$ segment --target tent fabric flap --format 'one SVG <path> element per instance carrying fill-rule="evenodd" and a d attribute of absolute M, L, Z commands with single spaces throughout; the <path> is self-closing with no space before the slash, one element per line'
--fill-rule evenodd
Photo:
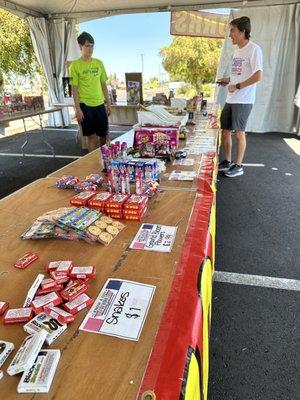
<path fill-rule="evenodd" d="M 256 132 L 272 132 L 295 133 L 299 128 L 300 109 L 296 107 L 294 102 L 296 93 L 300 80 L 300 4 L 291 5 L 268 7 L 260 7 L 259 9 L 249 8 L 246 14 L 251 20 L 251 39 L 256 43 L 261 46 L 263 54 L 263 81 L 257 85 L 256 100 L 247 125 L 247 131 Z M 224 42 L 221 57 L 216 77 L 229 76 L 229 67 L 234 48 L 228 36 Z M 219 87 L 216 101 L 223 106 L 226 100 L 227 88 Z M 245 10 L 232 10 L 229 20 L 245 15 Z"/>
<path fill-rule="evenodd" d="M 28 17 L 30 32 L 35 53 L 43 69 L 47 80 L 49 91 L 49 106 L 64 102 L 63 88 L 62 79 L 64 74 L 66 62 L 70 52 L 70 48 L 73 43 L 73 39 L 75 36 L 75 20 L 54 20 L 48 21 L 44 18 L 40 18 Z M 71 122 L 68 110 L 66 107 L 63 111 L 63 119 L 60 113 L 49 114 L 49 126 L 68 126 Z"/>

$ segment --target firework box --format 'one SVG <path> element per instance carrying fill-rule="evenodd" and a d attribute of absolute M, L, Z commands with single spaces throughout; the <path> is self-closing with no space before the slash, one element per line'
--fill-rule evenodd
<path fill-rule="evenodd" d="M 65 303 L 63 306 L 67 311 L 74 315 L 75 314 L 87 307 L 91 305 L 93 303 L 93 299 L 92 299 L 85 293 L 82 294 L 75 298 L 75 300 Z"/>
<path fill-rule="evenodd" d="M 1 367 L 12 352 L 14 349 L 14 344 L 12 343 L 0 340 L 0 369 Z"/>
<path fill-rule="evenodd" d="M 9 307 L 9 303 L 7 302 L 0 301 L 0 316 L 4 314 L 5 312 Z"/>
<path fill-rule="evenodd" d="M 112 194 L 109 192 L 103 192 L 97 194 L 92 198 L 89 200 L 88 201 L 88 207 L 98 209 L 101 211 L 104 211 L 105 203 L 107 201 L 112 197 Z"/>
<path fill-rule="evenodd" d="M 124 203 L 124 210 L 128 210 L 132 209 L 133 210 L 142 210 L 145 206 L 148 201 L 148 197 L 147 196 L 139 195 L 131 195 L 129 199 Z"/>
<path fill-rule="evenodd" d="M 76 195 L 70 199 L 70 204 L 74 205 L 75 206 L 86 206 L 91 198 L 95 196 L 95 192 L 89 191 L 84 191 Z"/>
<path fill-rule="evenodd" d="M 71 271 L 70 272 L 70 276 L 71 278 L 80 279 L 85 279 L 94 277 L 96 273 L 96 269 L 95 266 L 76 266 L 78 267 L 73 267 Z"/>
<path fill-rule="evenodd" d="M 128 200 L 129 196 L 129 195 L 118 194 L 114 194 L 105 204 L 105 209 L 117 209 L 119 210 L 123 208 L 124 203 Z"/>
<path fill-rule="evenodd" d="M 138 149 L 142 145 L 147 144 L 145 143 L 150 143 L 154 144 L 160 141 L 167 141 L 172 148 L 177 148 L 179 144 L 179 127 L 161 127 L 157 126 L 147 127 L 138 125 L 134 125 L 134 148 Z"/>
<path fill-rule="evenodd" d="M 78 280 L 76 284 L 73 285 L 69 288 L 67 288 L 60 292 L 61 297 L 66 301 L 70 302 L 83 293 L 85 293 L 88 289 L 88 288 L 87 284 L 82 281 Z"/>
<path fill-rule="evenodd" d="M 32 300 L 33 300 L 40 285 L 44 278 L 44 275 L 42 274 L 38 274 L 34 282 L 30 288 L 27 294 L 26 298 L 24 302 L 23 307 L 29 307 L 31 304 Z"/>
<path fill-rule="evenodd" d="M 67 271 L 66 274 L 72 266 L 73 264 L 74 263 L 70 260 L 65 260 L 67 261 L 53 261 L 48 264 L 47 268 L 47 272 L 49 273 L 53 271 L 57 271 L 57 268 L 59 272 Z"/>
<path fill-rule="evenodd" d="M 35 301 L 39 296 L 43 296 L 50 293 L 54 291 L 56 292 L 60 292 L 63 288 L 63 285 L 58 283 L 55 284 L 57 285 L 52 288 L 45 289 L 39 288 L 36 293 L 36 295 L 34 299 Z"/>
<path fill-rule="evenodd" d="M 44 311 L 45 309 L 45 313 L 49 314 L 52 317 L 56 319 L 61 323 L 64 324 L 68 323 L 73 322 L 75 318 L 73 315 L 66 311 L 58 307 L 52 306 L 45 306 Z"/>
<path fill-rule="evenodd" d="M 61 275 L 61 273 L 56 271 L 51 271 L 50 274 L 51 278 L 54 279 L 57 284 L 63 284 L 69 281 L 69 279 L 70 279 L 68 275 Z"/>
<path fill-rule="evenodd" d="M 24 269 L 36 260 L 38 259 L 38 257 L 37 253 L 29 252 L 27 253 L 15 262 L 14 266 L 17 268 L 22 269 Z"/>
<path fill-rule="evenodd" d="M 24 371 L 31 367 L 39 352 L 47 336 L 47 332 L 45 330 L 41 330 L 41 331 L 32 335 L 26 337 L 14 357 L 12 361 L 7 370 L 9 375 L 14 375 Z"/>
<path fill-rule="evenodd" d="M 33 334 L 42 330 L 46 330 L 47 334 L 45 341 L 49 346 L 67 329 L 67 325 L 61 323 L 56 319 L 48 314 L 43 312 L 36 316 L 26 324 L 23 326 L 24 331 L 30 334 Z"/>
<path fill-rule="evenodd" d="M 32 301 L 32 307 L 35 314 L 38 314 L 43 311 L 43 308 L 47 305 L 52 305 L 56 306 L 62 303 L 62 299 L 61 298 L 57 293 L 53 291 Z"/>
<path fill-rule="evenodd" d="M 41 282 L 41 286 L 42 290 L 49 289 L 51 288 L 52 289 L 56 287 L 57 286 L 57 282 L 53 279 L 51 278 L 47 278 L 45 279 Z"/>
<path fill-rule="evenodd" d="M 146 213 L 147 209 L 147 206 L 144 207 L 144 208 L 139 211 L 135 210 L 124 210 L 124 219 L 127 220 L 137 221 L 141 221 Z"/>
<path fill-rule="evenodd" d="M 48 393 L 50 389 L 61 354 L 59 350 L 40 350 L 32 366 L 25 371 L 22 376 L 17 388 L 18 393 Z"/>
<path fill-rule="evenodd" d="M 4 324 L 9 324 L 20 323 L 29 321 L 32 317 L 33 315 L 33 311 L 31 307 L 25 307 L 27 308 L 9 309 L 7 310 L 4 316 L 3 320 Z"/>

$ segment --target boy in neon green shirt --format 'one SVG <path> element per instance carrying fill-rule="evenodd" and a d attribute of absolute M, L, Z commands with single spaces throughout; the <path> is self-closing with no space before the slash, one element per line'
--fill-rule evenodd
<path fill-rule="evenodd" d="M 110 113 L 110 101 L 106 84 L 108 78 L 102 61 L 98 59 L 92 58 L 94 46 L 94 39 L 90 34 L 83 32 L 77 39 L 81 52 L 81 58 L 72 62 L 70 66 L 70 82 L 72 86 L 72 90 L 74 101 L 77 121 L 81 124 L 83 135 L 86 137 L 88 150 L 91 151 L 106 143 L 108 132 L 108 116 Z M 106 102 L 106 109 L 103 103 Z"/>

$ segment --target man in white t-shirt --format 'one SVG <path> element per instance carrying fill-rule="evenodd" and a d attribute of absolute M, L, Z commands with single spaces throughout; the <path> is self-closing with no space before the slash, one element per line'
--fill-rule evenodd
<path fill-rule="evenodd" d="M 261 48 L 250 40 L 251 25 L 249 17 L 244 16 L 230 21 L 230 34 L 233 44 L 237 44 L 237 48 L 234 52 L 231 62 L 231 70 L 230 77 L 219 79 L 218 83 L 223 86 L 228 86 L 228 92 L 226 102 L 221 114 L 222 141 L 226 158 L 219 165 L 219 171 L 224 171 L 224 175 L 228 177 L 234 177 L 242 175 L 244 171 L 242 163 L 246 148 L 246 138 L 245 134 L 246 124 L 255 100 L 256 83 L 262 80 L 263 65 Z M 237 140 L 237 158 L 235 163 L 232 162 L 231 154 L 232 150 L 232 142 L 231 135 L 234 130 Z"/>

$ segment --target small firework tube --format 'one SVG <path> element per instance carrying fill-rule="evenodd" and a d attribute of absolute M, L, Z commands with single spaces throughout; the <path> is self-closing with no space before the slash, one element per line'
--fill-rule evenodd
<path fill-rule="evenodd" d="M 96 270 L 95 266 L 76 266 L 78 267 L 73 267 L 70 272 L 70 276 L 71 278 L 80 279 L 84 279 L 91 278 L 95 276 Z"/>
<path fill-rule="evenodd" d="M 52 305 L 56 306 L 62 303 L 62 300 L 60 296 L 55 292 L 51 292 L 37 299 L 33 300 L 32 304 L 32 308 L 36 315 L 43 311 L 43 308 L 47 305 Z"/>
<path fill-rule="evenodd" d="M 72 314 L 58 307 L 52 306 L 45 306 L 44 308 L 44 312 L 48 314 L 52 317 L 58 320 L 60 323 L 65 324 L 73 322 L 75 318 Z"/>
<path fill-rule="evenodd" d="M 80 295 L 84 293 L 88 290 L 88 286 L 83 281 L 79 281 L 79 279 L 76 284 L 75 284 L 69 288 L 65 289 L 60 292 L 61 297 L 66 301 L 70 302 Z"/>
<path fill-rule="evenodd" d="M 13 343 L 0 340 L 0 369 L 4 363 L 14 349 L 14 345 Z"/>
<path fill-rule="evenodd" d="M 38 255 L 37 253 L 29 252 L 27 253 L 15 262 L 14 266 L 17 268 L 22 269 L 24 269 L 36 260 L 38 259 Z"/>
<path fill-rule="evenodd" d="M 9 309 L 7 310 L 4 316 L 3 320 L 4 324 L 12 324 L 25 322 L 29 321 L 32 317 L 33 315 L 33 311 L 31 307 L 25 307 L 27 308 Z"/>
<path fill-rule="evenodd" d="M 63 306 L 66 310 L 72 314 L 75 314 L 87 307 L 88 307 L 93 304 L 93 302 L 94 300 L 89 297 L 86 293 L 84 293 L 80 295 L 74 300 L 66 303 Z"/>
<path fill-rule="evenodd" d="M 9 375 L 14 375 L 19 373 L 31 367 L 39 352 L 47 336 L 47 332 L 43 329 L 42 331 L 26 337 L 14 357 L 7 370 Z"/>

